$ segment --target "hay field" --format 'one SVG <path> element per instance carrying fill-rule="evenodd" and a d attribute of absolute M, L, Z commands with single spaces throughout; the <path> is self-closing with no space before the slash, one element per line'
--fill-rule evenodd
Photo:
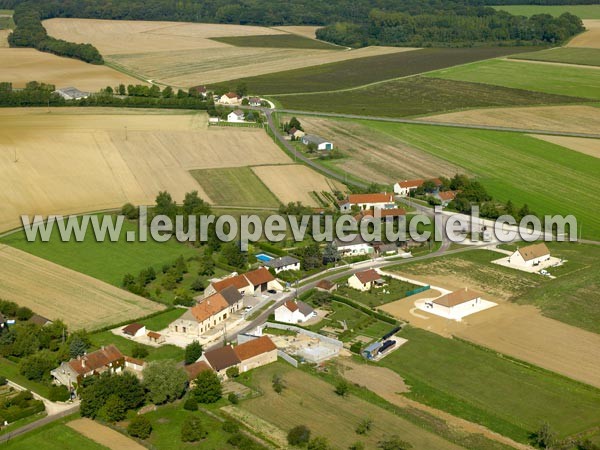
<path fill-rule="evenodd" d="M 362 123 L 350 120 L 339 120 L 323 118 L 312 116 L 302 116 L 298 118 L 305 129 L 310 133 L 328 137 L 341 152 L 348 156 L 344 158 L 327 161 L 328 165 L 351 174 L 365 180 L 374 181 L 381 183 L 394 183 L 400 179 L 437 177 L 441 175 L 450 177 L 459 172 L 464 172 L 460 167 L 409 145 L 396 137 L 383 133 L 379 133 Z M 290 118 L 286 117 L 281 119 L 283 123 Z"/>
<path fill-rule="evenodd" d="M 164 306 L 110 285 L 103 282 L 8 246 L 0 245 L 0 285 L 3 298 L 31 308 L 34 312 L 51 319 L 61 319 L 72 329 L 86 329 L 91 330 L 126 320 L 141 317 L 163 309 Z"/>
<path fill-rule="evenodd" d="M 132 439 L 106 426 L 87 418 L 80 418 L 67 423 L 67 426 L 71 428 L 86 437 L 112 450 L 145 450 L 146 447 L 142 446 Z"/>
<path fill-rule="evenodd" d="M 563 105 L 559 106 L 525 107 L 475 109 L 429 116 L 421 119 L 434 122 L 455 123 L 507 127 L 511 127 L 517 124 L 523 128 L 538 130 L 589 133 L 600 129 L 600 108 L 580 105 Z"/>
<path fill-rule="evenodd" d="M 314 39 L 316 38 L 316 31 L 322 27 L 318 26 L 280 26 L 275 28 L 275 29 L 283 31 L 283 32 L 295 34 L 309 38 Z"/>
<path fill-rule="evenodd" d="M 14 87 L 23 88 L 28 81 L 38 81 L 52 84 L 59 88 L 63 87 L 74 86 L 84 91 L 95 92 L 109 85 L 114 86 L 120 84 L 144 84 L 139 80 L 103 65 L 92 65 L 75 59 L 62 57 L 28 48 L 8 48 L 5 31 L 0 29 L 0 59 L 2 63 L 0 67 L 0 81 L 12 82 Z"/>
<path fill-rule="evenodd" d="M 552 143 L 598 158 L 600 158 L 600 139 L 594 139 L 560 136 L 538 135 L 531 135 L 534 137 Z"/>
<path fill-rule="evenodd" d="M 589 19 L 587 20 L 583 20 L 584 26 L 586 27 L 586 31 L 581 34 L 576 36 L 567 43 L 566 47 L 579 47 L 596 48 L 600 48 L 600 19 Z"/>
<path fill-rule="evenodd" d="M 290 159 L 276 146 L 263 130 L 240 128 L 207 128 L 205 113 L 193 114 L 183 112 L 171 113 L 128 111 L 117 109 L 57 109 L 48 114 L 45 108 L 17 109 L 0 110 L 0 174 L 0 231 L 20 226 L 19 214 L 67 214 L 121 207 L 126 202 L 137 204 L 152 204 L 159 190 L 168 190 L 176 201 L 182 201 L 186 192 L 197 190 L 204 199 L 212 201 L 188 171 L 194 169 L 234 167 L 256 164 L 289 163 Z"/>
<path fill-rule="evenodd" d="M 180 87 L 219 82 L 246 76 L 253 76 L 356 58 L 404 51 L 400 48 L 380 47 L 369 47 L 350 51 L 306 49 L 266 48 L 241 48 L 208 39 L 216 37 L 269 35 L 286 33 L 277 29 L 253 26 L 142 21 L 121 21 L 78 19 L 51 19 L 43 22 L 50 36 L 76 42 L 89 42 L 97 47 L 108 63 L 128 73 L 133 73 L 143 78 Z"/>
<path fill-rule="evenodd" d="M 313 191 L 319 192 L 326 191 L 331 192 L 335 190 L 345 191 L 345 187 L 337 181 L 331 180 L 307 167 L 303 165 L 277 165 L 275 166 L 264 166 L 252 167 L 253 171 L 274 195 L 284 204 L 295 201 L 300 201 L 305 205 L 317 207 L 321 205 L 309 194 Z"/>

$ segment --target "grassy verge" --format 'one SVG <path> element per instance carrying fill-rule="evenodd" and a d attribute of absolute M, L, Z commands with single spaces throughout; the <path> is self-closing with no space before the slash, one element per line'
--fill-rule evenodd
<path fill-rule="evenodd" d="M 512 59 L 518 59 L 540 61 L 596 66 L 600 66 L 600 49 L 588 48 L 573 48 L 563 47 L 561 48 L 556 48 L 529 53 L 523 53 L 512 57 Z"/>

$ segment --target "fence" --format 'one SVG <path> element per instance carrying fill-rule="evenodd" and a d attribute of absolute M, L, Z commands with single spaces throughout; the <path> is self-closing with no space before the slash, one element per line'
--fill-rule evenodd
<path fill-rule="evenodd" d="M 406 292 L 406 297 L 408 297 L 422 292 L 426 291 L 430 289 L 430 285 L 425 285 Z"/>
<path fill-rule="evenodd" d="M 296 326 L 270 322 L 266 322 L 265 324 L 267 327 L 285 330 L 294 331 L 294 332 L 304 334 L 308 336 L 319 340 L 330 345 L 341 348 L 343 347 L 343 343 L 336 339 L 330 338 L 314 332 Z"/>
<path fill-rule="evenodd" d="M 298 361 L 292 357 L 281 350 L 278 350 L 278 357 L 282 358 L 283 359 L 287 362 L 293 366 L 297 368 L 298 366 Z"/>

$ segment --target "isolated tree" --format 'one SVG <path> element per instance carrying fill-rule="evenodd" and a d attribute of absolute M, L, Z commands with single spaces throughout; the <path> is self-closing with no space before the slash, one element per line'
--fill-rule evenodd
<path fill-rule="evenodd" d="M 134 437 L 141 439 L 147 439 L 150 435 L 152 431 L 152 425 L 149 419 L 144 415 L 138 415 L 131 420 L 127 428 L 128 434 Z"/>
<path fill-rule="evenodd" d="M 234 404 L 234 405 L 239 403 L 239 399 L 237 394 L 233 392 L 230 392 L 227 397 L 230 402 L 230 403 Z"/>
<path fill-rule="evenodd" d="M 340 380 L 336 385 L 335 390 L 334 390 L 336 394 L 343 397 L 347 395 L 349 390 L 349 386 L 347 382 L 344 380 Z"/>
<path fill-rule="evenodd" d="M 315 437 L 308 442 L 307 446 L 307 450 L 330 450 L 331 448 L 328 441 L 325 437 Z"/>
<path fill-rule="evenodd" d="M 213 403 L 219 400 L 222 395 L 222 387 L 221 382 L 217 374 L 212 371 L 205 370 L 205 371 L 200 372 L 195 381 L 196 386 L 193 391 L 193 394 L 199 403 Z"/>
<path fill-rule="evenodd" d="M 298 130 L 303 130 L 302 126 L 300 122 L 296 117 L 292 117 L 288 123 L 288 129 L 295 128 Z"/>
<path fill-rule="evenodd" d="M 412 449 L 412 445 L 409 443 L 400 439 L 398 435 L 391 435 L 393 436 L 388 436 L 377 442 L 377 448 L 384 450 L 407 450 Z"/>
<path fill-rule="evenodd" d="M 551 429 L 548 423 L 543 423 L 538 430 L 534 432 L 531 436 L 531 440 L 533 445 L 539 448 L 552 448 L 556 441 L 556 435 Z"/>
<path fill-rule="evenodd" d="M 232 241 L 222 245 L 221 250 L 221 254 L 227 264 L 236 268 L 245 268 L 247 263 L 247 252 L 241 252 L 240 243 L 236 241 Z"/>
<path fill-rule="evenodd" d="M 174 97 L 174 93 L 173 89 L 169 86 L 168 86 L 164 88 L 162 92 L 162 97 L 165 98 L 170 98 Z"/>
<path fill-rule="evenodd" d="M 196 442 L 206 437 L 207 433 L 204 429 L 201 421 L 199 417 L 193 415 L 186 418 L 182 426 L 181 433 L 181 440 L 184 442 Z"/>
<path fill-rule="evenodd" d="M 185 351 L 185 364 L 187 365 L 191 364 L 195 362 L 202 356 L 203 348 L 201 344 L 196 340 L 195 340 L 186 346 Z"/>
<path fill-rule="evenodd" d="M 155 215 L 164 215 L 169 217 L 173 220 L 177 212 L 177 206 L 170 194 L 166 191 L 160 191 L 156 198 L 155 206 L 153 211 Z"/>
<path fill-rule="evenodd" d="M 290 445 L 296 446 L 300 446 L 305 444 L 309 442 L 310 438 L 310 431 L 308 427 L 304 425 L 298 425 L 293 428 L 289 431 L 287 436 L 287 440 Z"/>
<path fill-rule="evenodd" d="M 167 402 L 171 402 L 181 397 L 185 390 L 187 383 L 187 376 L 184 370 L 176 366 L 174 361 L 168 360 L 150 362 L 143 372 L 144 387 L 148 390 L 148 398 L 155 404 L 161 404 Z"/>
<path fill-rule="evenodd" d="M 274 374 L 272 380 L 272 384 L 273 388 L 276 393 L 281 394 L 285 388 L 285 383 L 281 376 L 278 374 Z"/>
<path fill-rule="evenodd" d="M 121 95 L 126 95 L 127 93 L 127 92 L 126 88 L 124 84 L 120 84 L 118 87 L 118 94 Z"/>
<path fill-rule="evenodd" d="M 209 203 L 199 197 L 197 191 L 192 191 L 185 194 L 185 197 L 183 202 L 182 209 L 183 213 L 187 216 L 192 215 L 208 215 L 211 213 L 211 209 Z"/>
<path fill-rule="evenodd" d="M 366 434 L 371 430 L 373 422 L 371 418 L 365 418 L 360 421 L 355 430 L 356 434 L 362 435 Z"/>
<path fill-rule="evenodd" d="M 22 306 L 17 309 L 16 314 L 16 319 L 20 321 L 26 321 L 30 319 L 33 315 L 33 311 L 27 307 Z"/>

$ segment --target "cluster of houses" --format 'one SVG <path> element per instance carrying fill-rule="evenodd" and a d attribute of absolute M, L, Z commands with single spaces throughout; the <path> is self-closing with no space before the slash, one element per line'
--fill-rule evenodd
<path fill-rule="evenodd" d="M 459 191 L 442 191 L 438 189 L 443 183 L 437 178 L 432 179 L 418 179 L 398 181 L 394 185 L 394 193 L 399 196 L 404 197 L 410 196 L 411 192 L 415 191 L 422 186 L 427 181 L 431 181 L 437 188 L 431 195 L 439 200 L 443 206 L 447 206 L 455 198 Z"/>

